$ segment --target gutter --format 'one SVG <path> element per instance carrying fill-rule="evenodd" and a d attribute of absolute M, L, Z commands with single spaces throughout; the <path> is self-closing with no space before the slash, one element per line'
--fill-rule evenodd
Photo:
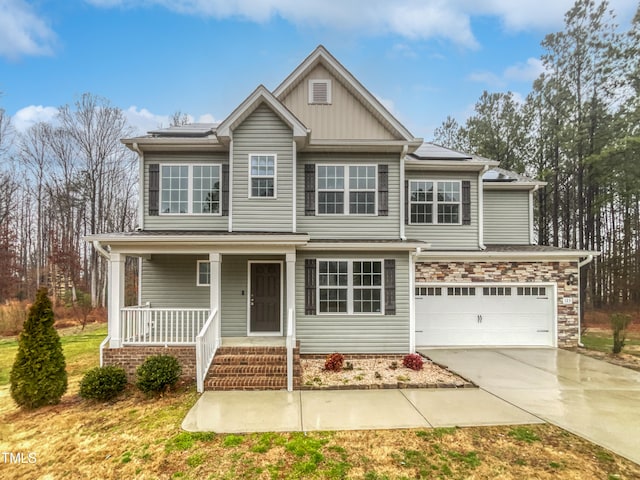
<path fill-rule="evenodd" d="M 578 262 L 577 267 L 578 265 L 578 293 L 580 294 L 581 287 L 580 284 L 580 274 L 581 268 L 592 262 L 594 258 L 594 254 L 590 254 L 582 261 Z M 585 347 L 581 340 L 581 330 L 582 332 L 581 323 L 581 313 L 580 309 L 581 303 L 579 300 L 578 309 L 578 347 Z"/>
<path fill-rule="evenodd" d="M 92 242 L 93 246 L 98 253 L 105 258 L 105 259 L 110 260 L 110 255 L 108 251 L 106 250 L 101 246 L 99 241 L 95 240 Z"/>

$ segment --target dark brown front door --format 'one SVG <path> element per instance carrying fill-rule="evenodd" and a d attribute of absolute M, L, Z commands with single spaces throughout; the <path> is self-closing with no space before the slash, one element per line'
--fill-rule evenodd
<path fill-rule="evenodd" d="M 280 332 L 281 300 L 281 265 L 278 263 L 251 263 L 251 268 L 250 273 L 251 277 L 250 308 L 250 333 L 276 333 Z"/>

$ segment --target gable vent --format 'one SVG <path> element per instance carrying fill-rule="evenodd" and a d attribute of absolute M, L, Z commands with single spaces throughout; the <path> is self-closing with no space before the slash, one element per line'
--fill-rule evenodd
<path fill-rule="evenodd" d="M 331 104 L 331 80 L 309 80 L 309 104 Z"/>

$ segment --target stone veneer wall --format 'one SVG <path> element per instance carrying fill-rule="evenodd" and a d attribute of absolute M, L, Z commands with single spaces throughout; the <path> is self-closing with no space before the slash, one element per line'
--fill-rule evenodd
<path fill-rule="evenodd" d="M 475 262 L 471 263 L 459 262 L 416 262 L 416 274 L 415 279 L 417 283 L 422 282 L 521 282 L 525 283 L 546 282 L 552 282 L 557 284 L 557 336 L 558 346 L 567 348 L 576 347 L 579 341 L 579 294 L 577 282 L 578 274 L 577 264 L 573 262 Z M 573 298 L 573 304 L 565 305 L 561 300 L 566 297 Z M 570 275 L 574 275 L 572 285 L 567 282 Z"/>
<path fill-rule="evenodd" d="M 181 380 L 194 381 L 196 374 L 196 355 L 195 346 L 167 347 L 137 346 L 127 346 L 119 348 L 105 348 L 103 351 L 103 359 L 104 365 L 114 365 L 124 368 L 129 382 L 134 383 L 136 370 L 144 361 L 147 357 L 155 355 L 170 355 L 176 357 L 182 367 Z"/>

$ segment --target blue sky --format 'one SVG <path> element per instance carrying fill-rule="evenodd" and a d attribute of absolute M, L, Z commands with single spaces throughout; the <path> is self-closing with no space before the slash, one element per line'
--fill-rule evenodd
<path fill-rule="evenodd" d="M 322 44 L 401 120 L 415 136 L 431 139 L 434 130 L 449 114 L 464 122 L 483 90 L 512 91 L 523 98 L 542 69 L 540 42 L 545 34 L 562 29 L 564 12 L 574 4 L 570 0 L 136 0 L 0 0 L 0 104 L 12 117 L 16 129 L 23 130 L 37 121 L 52 119 L 58 106 L 74 102 L 84 91 L 103 96 L 122 109 L 140 133 L 168 123 L 168 116 L 179 109 L 197 121 L 221 121 L 260 83 L 273 90 L 318 44 Z M 611 0 L 620 24 L 626 27 L 637 7 L 637 0 Z"/>

